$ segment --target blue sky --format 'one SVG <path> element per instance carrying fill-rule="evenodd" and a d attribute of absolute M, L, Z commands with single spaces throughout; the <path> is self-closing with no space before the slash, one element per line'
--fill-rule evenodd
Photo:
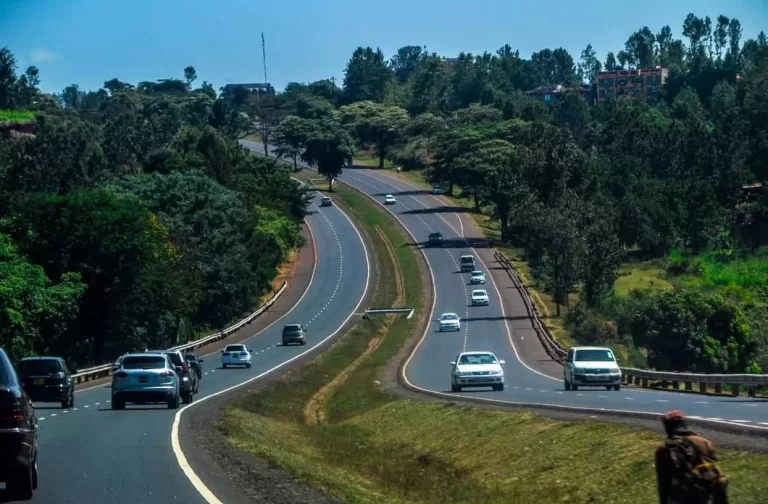
<path fill-rule="evenodd" d="M 43 90 L 56 93 L 73 82 L 85 89 L 95 89 L 113 77 L 130 82 L 182 76 L 182 69 L 190 64 L 196 67 L 200 82 L 206 79 L 217 88 L 229 82 L 262 82 L 263 78 L 260 32 L 266 36 L 268 78 L 279 91 L 290 81 L 306 82 L 335 76 L 340 85 L 344 67 L 353 50 L 360 45 L 379 46 L 388 57 L 402 45 L 422 45 L 445 56 L 454 56 L 463 51 L 494 51 L 507 42 L 527 57 L 540 48 L 565 46 L 577 60 L 586 43 L 592 43 L 602 60 L 607 50 L 619 51 L 630 33 L 646 24 L 656 33 L 663 24 L 670 24 L 676 37 L 681 35 L 683 19 L 690 12 L 715 19 L 719 13 L 741 20 L 745 40 L 768 28 L 768 1 L 764 0 L 422 0 L 391 0 L 382 3 L 369 0 L 281 0 L 270 2 L 259 0 L 130 0 L 0 0 L 0 46 L 8 45 L 19 60 L 21 70 L 32 64 L 40 67 Z"/>

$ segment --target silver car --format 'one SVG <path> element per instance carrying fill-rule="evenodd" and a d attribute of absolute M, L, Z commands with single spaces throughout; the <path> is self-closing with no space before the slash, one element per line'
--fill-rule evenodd
<path fill-rule="evenodd" d="M 112 391 L 112 409 L 122 410 L 128 402 L 141 404 L 148 403 L 166 403 L 169 409 L 178 409 L 180 400 L 179 378 L 172 363 L 165 353 L 140 353 L 124 355 L 118 370 L 114 373 L 111 387 Z"/>

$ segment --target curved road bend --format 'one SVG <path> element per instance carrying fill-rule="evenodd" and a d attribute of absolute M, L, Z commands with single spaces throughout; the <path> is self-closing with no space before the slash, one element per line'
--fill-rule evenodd
<path fill-rule="evenodd" d="M 722 397 L 628 388 L 610 392 L 600 388 L 565 392 L 559 366 L 537 362 L 542 350 L 524 310 L 521 295 L 508 280 L 506 286 L 498 280 L 504 276 L 494 275 L 497 285 L 490 281 L 492 263 L 482 267 L 490 278 L 485 287 L 490 297 L 490 307 L 468 307 L 468 294 L 475 287 L 467 285 L 467 275 L 456 273 L 459 254 L 472 252 L 464 239 L 480 235 L 468 217 L 451 210 L 444 201 L 386 171 L 357 167 L 345 169 L 341 180 L 382 202 L 385 194 L 394 194 L 399 202 L 387 207 L 421 243 L 426 242 L 429 232 L 439 231 L 444 235 L 445 250 L 426 248 L 425 252 L 434 274 L 436 295 L 433 325 L 406 368 L 406 375 L 411 383 L 426 390 L 495 401 L 538 404 L 611 411 L 660 414 L 673 407 L 682 409 L 692 418 L 768 430 L 768 400 Z M 477 389 L 455 394 L 450 392 L 449 363 L 463 349 L 470 350 L 490 350 L 506 362 L 505 368 L 507 388 L 501 393 Z M 440 333 L 436 331 L 437 319 L 444 312 L 456 312 L 462 319 L 462 333 Z M 263 145 L 257 142 L 241 141 L 247 148 L 263 154 Z M 502 306 L 499 302 L 499 291 L 504 293 L 510 312 L 502 313 Z M 532 360 L 527 363 L 521 355 Z"/>
<path fill-rule="evenodd" d="M 169 411 L 164 405 L 129 405 L 125 411 L 111 411 L 109 387 L 99 387 L 78 393 L 76 409 L 66 412 L 57 408 L 36 410 L 40 421 L 40 485 L 32 502 L 56 504 L 93 502 L 98 503 L 157 503 L 180 502 L 187 504 L 206 502 L 180 468 L 171 446 L 171 431 L 176 411 Z M 196 401 L 257 376 L 310 349 L 336 330 L 355 310 L 367 287 L 369 266 L 364 245 L 351 222 L 335 207 L 320 209 L 313 204 L 314 213 L 306 217 L 314 238 L 318 257 L 311 285 L 292 312 L 245 342 L 254 350 L 251 369 L 221 369 L 219 352 L 205 356 L 204 370 L 207 374 L 202 381 Z M 279 347 L 282 324 L 291 322 L 308 325 L 308 346 Z"/>
<path fill-rule="evenodd" d="M 436 301 L 434 319 L 444 312 L 456 312 L 463 318 L 462 333 L 438 333 L 436 320 L 407 367 L 406 377 L 416 386 L 433 391 L 450 393 L 449 364 L 461 350 L 491 350 L 507 362 L 505 367 L 507 388 L 502 392 L 496 392 L 470 389 L 457 395 L 491 400 L 634 412 L 663 413 L 672 407 L 681 408 L 690 416 L 758 428 L 768 429 L 768 401 L 742 398 L 717 397 L 692 394 L 624 388 L 620 391 L 607 391 L 603 388 L 583 389 L 576 392 L 565 392 L 559 366 L 542 366 L 534 362 L 525 362 L 518 356 L 541 355 L 541 348 L 528 320 L 513 320 L 526 317 L 522 309 L 503 315 L 499 299 L 499 290 L 508 298 L 520 298 L 521 294 L 509 282 L 503 286 L 496 275 L 497 286 L 489 280 L 485 287 L 491 300 L 490 307 L 468 307 L 468 292 L 476 287 L 467 285 L 469 275 L 456 273 L 459 254 L 472 252 L 464 240 L 465 235 L 479 236 L 469 219 L 453 211 L 439 198 L 386 172 L 364 168 L 347 168 L 339 179 L 382 201 L 385 194 L 393 194 L 399 202 L 388 207 L 420 242 L 426 242 L 430 231 L 441 231 L 446 244 L 444 249 L 425 248 L 436 282 Z M 523 307 L 522 298 L 504 306 Z M 510 325 L 511 340 L 504 322 Z M 486 264 L 485 271 L 494 264 Z M 544 367 L 549 376 L 540 371 Z"/>

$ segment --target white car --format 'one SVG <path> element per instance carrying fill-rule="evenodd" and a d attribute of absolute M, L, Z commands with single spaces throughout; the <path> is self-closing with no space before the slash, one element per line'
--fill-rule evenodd
<path fill-rule="evenodd" d="M 394 204 L 396 203 L 396 200 L 394 196 L 390 194 L 386 194 L 384 200 L 385 205 Z"/>
<path fill-rule="evenodd" d="M 493 390 L 500 391 L 504 390 L 504 372 L 502 366 L 506 361 L 500 360 L 491 352 L 475 351 L 477 352 L 464 352 L 459 354 L 455 361 L 451 362 L 452 369 L 451 374 L 451 388 L 453 392 L 461 392 L 462 387 L 492 387 Z"/>
<path fill-rule="evenodd" d="M 226 368 L 229 366 L 244 366 L 247 368 L 251 368 L 251 356 L 252 350 L 247 348 L 244 344 L 229 344 L 221 351 L 222 355 L 222 367 Z"/>
<path fill-rule="evenodd" d="M 457 314 L 453 313 L 445 313 L 440 316 L 439 321 L 439 329 L 441 332 L 446 331 L 461 331 L 460 323 L 460 319 Z"/>
<path fill-rule="evenodd" d="M 483 272 L 479 270 L 475 270 L 471 272 L 470 277 L 470 284 L 485 284 L 486 280 L 485 276 Z"/>
<path fill-rule="evenodd" d="M 479 289 L 477 290 L 473 290 L 471 296 L 471 302 L 472 306 L 483 306 L 481 305 L 489 306 L 489 298 L 488 294 L 486 290 Z"/>
<path fill-rule="evenodd" d="M 574 347 L 569 349 L 563 369 L 565 390 L 578 390 L 579 386 L 604 387 L 608 390 L 620 391 L 622 374 L 618 362 L 610 348 L 600 347 Z"/>

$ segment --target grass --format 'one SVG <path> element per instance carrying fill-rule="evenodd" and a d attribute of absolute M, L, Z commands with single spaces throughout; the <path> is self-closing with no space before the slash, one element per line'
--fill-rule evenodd
<path fill-rule="evenodd" d="M 33 112 L 26 111 L 6 110 L 0 110 L 0 124 L 5 123 L 26 123 L 35 121 L 35 116 Z"/>
<path fill-rule="evenodd" d="M 379 159 L 378 155 L 372 154 L 365 152 L 360 152 L 354 159 L 355 163 L 360 165 L 374 167 L 379 167 Z M 395 165 L 388 159 L 384 159 L 384 169 L 394 169 Z"/>
<path fill-rule="evenodd" d="M 616 502 L 618 489 L 632 489 L 621 494 L 620 502 L 629 504 L 655 502 L 652 456 L 660 437 L 654 433 L 612 424 L 559 422 L 524 413 L 513 413 L 410 400 L 390 394 L 382 385 L 383 373 L 417 325 L 416 317 L 409 321 L 401 317 L 360 322 L 318 358 L 227 406 L 221 425 L 233 446 L 253 453 L 349 503 L 430 503 L 589 502 L 595 504 Z M 405 305 L 421 309 L 423 288 L 415 253 L 407 244 L 409 240 L 388 216 L 366 197 L 340 184 L 332 196 L 344 202 L 366 233 L 366 243 L 376 253 L 380 273 L 372 305 L 389 305 L 399 296 L 396 268 L 400 268 Z M 724 470 L 730 478 L 733 502 L 760 503 L 768 489 L 768 480 L 757 476 L 768 471 L 768 456 L 721 450 Z M 322 399 L 323 421 L 307 422 L 306 408 L 329 383 L 338 383 Z M 574 471 L 568 461 L 575 460 L 590 471 Z M 374 351 L 361 358 L 376 338 L 381 339 Z"/>
<path fill-rule="evenodd" d="M 243 139 L 248 141 L 257 142 L 261 142 L 262 138 L 260 134 L 256 133 L 252 133 L 244 137 Z M 270 151 L 272 150 L 270 145 Z"/>

